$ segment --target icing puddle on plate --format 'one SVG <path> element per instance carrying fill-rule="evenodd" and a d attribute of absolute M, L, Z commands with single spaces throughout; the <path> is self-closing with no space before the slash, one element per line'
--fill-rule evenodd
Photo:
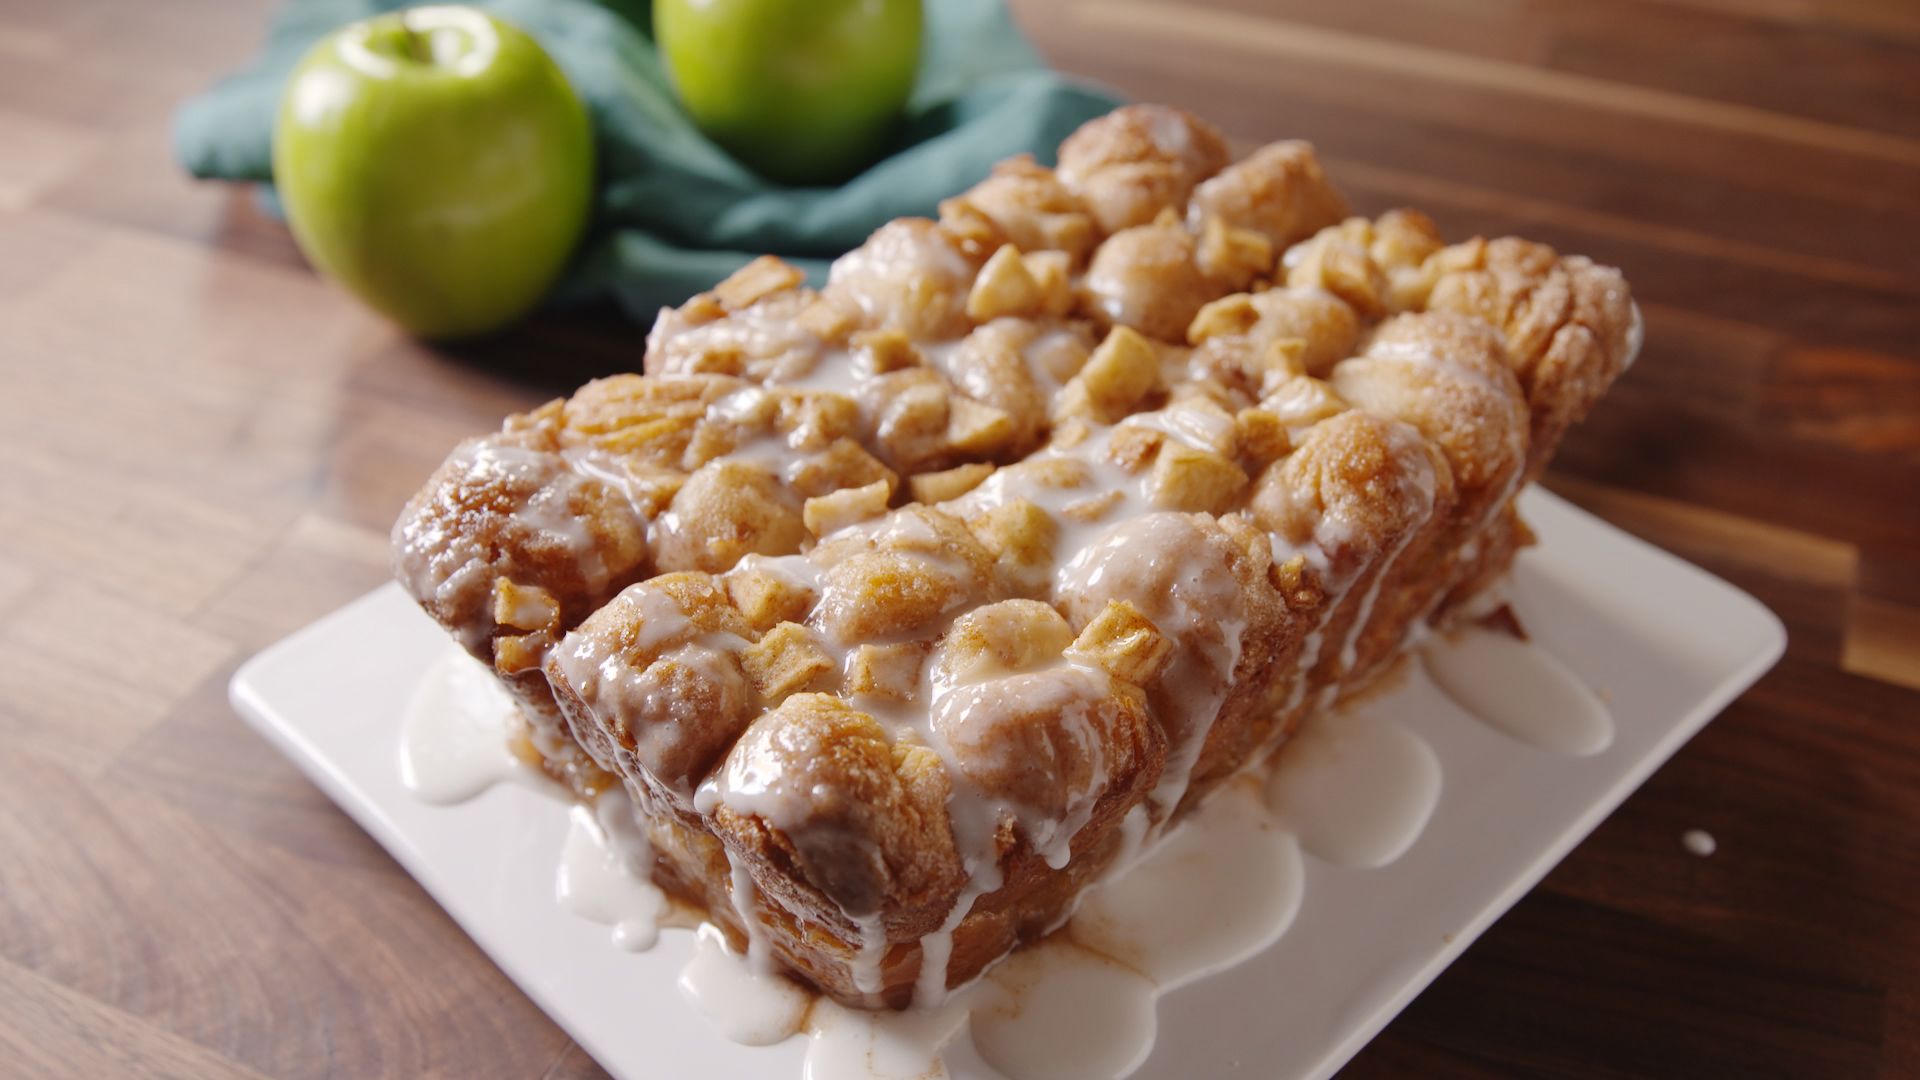
<path fill-rule="evenodd" d="M 879 1014 L 844 1008 L 776 975 L 757 974 L 716 928 L 689 917 L 644 876 L 648 844 L 623 791 L 611 789 L 592 806 L 574 805 L 556 873 L 556 901 L 581 918 L 610 927 L 610 947 L 645 951 L 665 926 L 685 926 L 697 934 L 696 949 L 678 977 L 682 998 L 722 1037 L 749 1045 L 771 1045 L 803 1033 L 808 1039 L 804 1080 L 915 1080 L 947 1076 L 941 1051 L 965 1026 L 979 1055 L 1011 1080 L 1118 1080 L 1141 1066 L 1154 1044 L 1158 996 L 1258 954 L 1285 935 L 1311 882 L 1314 861 L 1363 870 L 1390 864 L 1418 841 L 1445 783 L 1437 756 L 1421 735 L 1369 713 L 1363 703 L 1309 722 L 1267 770 L 1228 782 L 1196 811 L 1085 894 L 1069 923 L 1045 941 L 1018 951 L 936 1008 Z M 1430 640 L 1419 652 L 1428 677 L 1459 706 L 1502 734 L 1546 751 L 1583 757 L 1603 751 L 1612 741 L 1612 718 L 1601 699 L 1542 647 L 1500 630 L 1476 629 Z M 484 668 L 455 647 L 424 676 L 406 712 L 400 752 L 402 779 L 416 798 L 441 805 L 462 802 L 500 781 L 549 786 L 505 749 L 513 705 Z"/>

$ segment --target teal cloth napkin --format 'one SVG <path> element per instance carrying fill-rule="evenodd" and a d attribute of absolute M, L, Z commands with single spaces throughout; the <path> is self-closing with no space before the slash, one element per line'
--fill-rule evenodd
<path fill-rule="evenodd" d="M 526 29 L 552 54 L 587 103 L 595 124 L 600 175 L 594 216 L 573 264 L 550 299 L 561 305 L 612 296 L 636 319 L 651 320 L 657 309 L 709 287 L 757 254 L 772 253 L 791 259 L 819 283 L 829 261 L 896 216 L 934 214 L 938 201 L 980 180 L 997 160 L 1026 150 L 1049 164 L 1059 141 L 1081 123 L 1114 107 L 1114 98 L 1048 71 L 997 0 L 927 0 L 923 62 L 916 87 L 889 155 L 837 188 L 785 188 L 756 177 L 704 137 L 681 112 L 651 38 L 648 0 L 482 0 L 477 4 Z M 392 0 L 289 0 L 274 17 L 263 52 L 252 64 L 181 107 L 175 119 L 174 149 L 182 165 L 196 177 L 271 183 L 271 130 L 284 77 L 313 42 L 342 24 L 406 4 Z"/>

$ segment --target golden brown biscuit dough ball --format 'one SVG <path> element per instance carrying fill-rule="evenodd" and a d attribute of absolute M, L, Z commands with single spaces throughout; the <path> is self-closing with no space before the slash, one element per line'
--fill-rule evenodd
<path fill-rule="evenodd" d="M 863 245 L 834 262 L 823 298 L 833 303 L 849 303 L 860 311 L 863 323 L 872 328 L 897 328 L 915 341 L 936 341 L 959 337 L 970 327 L 965 307 L 970 286 L 978 265 L 950 233 L 926 219 L 903 218 L 882 226 Z"/>
<path fill-rule="evenodd" d="M 1144 615 L 1175 647 L 1171 662 L 1147 688 L 1156 718 L 1166 728 L 1170 747 L 1182 747 L 1197 727 L 1211 721 L 1211 715 L 1195 716 L 1196 707 L 1224 692 L 1240 660 L 1241 631 L 1251 622 L 1260 568 L 1250 567 L 1241 547 L 1208 515 L 1160 512 L 1123 521 L 1070 560 L 1057 575 L 1055 601 L 1075 626 L 1086 626 L 1114 601 L 1126 601 Z"/>
<path fill-rule="evenodd" d="M 1583 257 L 1560 258 L 1549 246 L 1512 238 L 1477 240 L 1445 249 L 1432 257 L 1427 266 L 1436 276 L 1428 307 L 1478 316 L 1502 331 L 1531 411 L 1528 478 L 1536 477 L 1568 428 L 1582 419 L 1634 357 L 1638 319 L 1622 274 Z"/>
<path fill-rule="evenodd" d="M 891 745 L 884 730 L 871 716 L 828 694 L 799 694 L 753 722 L 730 752 L 716 779 L 718 799 L 711 818 L 731 846 L 768 855 L 784 854 L 808 884 L 856 918 L 890 907 L 911 909 L 957 890 L 963 871 L 954 851 L 944 809 L 948 786 L 938 759 L 927 749 Z"/>
<path fill-rule="evenodd" d="M 1066 252 L 1072 264 L 1079 265 L 1098 239 L 1098 227 L 1086 207 L 1053 170 L 1035 163 L 1029 155 L 1023 155 L 997 163 L 988 178 L 959 196 L 940 203 L 940 218 L 953 232 L 961 232 L 971 227 L 974 214 L 991 223 L 993 236 L 981 236 L 983 246 L 1008 241 L 1024 252 L 1057 251 Z"/>
<path fill-rule="evenodd" d="M 1250 294 L 1235 294 L 1210 303 L 1193 319 L 1186 336 L 1197 348 L 1194 363 L 1204 369 L 1227 367 L 1262 369 L 1271 366 L 1259 362 L 1262 355 L 1279 343 L 1298 342 L 1298 360 L 1305 373 L 1322 377 L 1338 361 L 1352 355 L 1360 334 L 1360 321 L 1353 309 L 1339 298 L 1320 289 L 1283 287 Z"/>
<path fill-rule="evenodd" d="M 1036 600 L 1009 600 L 975 609 L 956 621 L 933 656 L 932 730 L 960 774 L 995 807 L 1008 811 L 1029 842 L 1056 860 L 1064 859 L 1075 829 L 1089 817 L 1094 803 L 1109 792 L 1137 790 L 1157 768 L 1163 751 L 1162 735 L 1147 715 L 1140 691 L 1098 667 L 1063 662 L 1063 652 L 1074 640 L 1068 622 L 1052 606 Z"/>
<path fill-rule="evenodd" d="M 1088 206 L 1103 231 L 1110 234 L 1151 221 L 1165 209 L 1182 209 L 1197 185 L 1226 166 L 1230 156 L 1225 140 L 1216 129 L 1188 113 L 1161 105 L 1130 105 L 1086 123 L 1061 144 L 1058 175 Z"/>
<path fill-rule="evenodd" d="M 1336 590 L 1375 562 L 1410 530 L 1417 529 L 1453 498 L 1453 478 L 1445 458 L 1413 426 L 1350 408 L 1312 426 L 1294 453 L 1268 467 L 1257 482 L 1249 507 L 1256 523 L 1290 546 L 1318 546 Z"/>
<path fill-rule="evenodd" d="M 545 669 L 573 733 L 604 768 L 640 782 L 647 793 L 682 808 L 690 806 L 693 788 L 720 758 L 756 713 L 753 691 L 737 656 L 753 632 L 714 580 L 702 572 L 665 574 L 628 588 L 578 626 L 549 655 Z"/>
<path fill-rule="evenodd" d="M 1015 427 L 1008 451 L 1015 455 L 1026 455 L 1038 446 L 1047 429 L 1049 406 L 1048 385 L 1065 379 L 1084 365 L 1092 348 L 1081 330 L 1054 322 L 1002 317 L 979 327 L 956 346 L 944 364 L 952 383 L 971 399 L 1006 411 Z"/>
<path fill-rule="evenodd" d="M 559 607 L 557 625 L 564 628 L 583 618 L 607 591 L 648 571 L 644 525 L 620 490 L 570 469 L 559 454 L 515 444 L 538 436 L 523 432 L 470 440 L 456 449 L 408 504 L 393 529 L 396 574 L 429 613 L 460 636 L 463 645 L 481 659 L 491 661 L 487 643 L 498 627 L 491 615 L 496 580 L 544 590 Z"/>
<path fill-rule="evenodd" d="M 1164 341 L 1184 342 L 1188 326 L 1205 305 L 1225 294 L 1228 286 L 1207 276 L 1196 263 L 1196 238 L 1176 222 L 1164 221 L 1125 229 L 1113 236 L 1097 250 L 1082 285 L 1081 310 L 1106 323 L 1128 326 L 1147 336 Z"/>
<path fill-rule="evenodd" d="M 1338 364 L 1330 375 L 1331 385 L 1344 399 L 1376 415 L 1409 422 L 1443 450 L 1460 488 L 1486 498 L 1502 497 L 1525 463 L 1528 415 L 1517 380 L 1511 375 L 1499 333 L 1481 320 L 1444 313 L 1398 315 L 1378 328 L 1361 355 Z"/>
<path fill-rule="evenodd" d="M 810 561 L 824 569 L 822 594 L 811 618 L 830 638 L 844 646 L 926 632 L 938 626 L 946 617 L 984 599 L 995 598 L 1005 590 L 995 577 L 993 555 L 954 517 L 924 505 L 910 504 L 874 521 L 846 528 L 824 539 L 809 555 Z"/>
<path fill-rule="evenodd" d="M 1197 229 L 1208 219 L 1217 219 L 1231 227 L 1251 230 L 1267 236 L 1278 250 L 1310 236 L 1323 227 L 1339 222 L 1347 213 L 1346 203 L 1328 182 L 1310 143 L 1294 140 L 1267 145 L 1203 183 L 1194 191 L 1190 212 L 1192 225 Z"/>
<path fill-rule="evenodd" d="M 801 500 L 765 468 L 742 461 L 721 459 L 708 463 L 688 477 L 656 524 L 654 541 L 656 562 L 662 571 L 699 570 L 718 574 L 732 568 L 746 554 L 780 555 L 798 552 L 808 534 L 801 517 Z"/>

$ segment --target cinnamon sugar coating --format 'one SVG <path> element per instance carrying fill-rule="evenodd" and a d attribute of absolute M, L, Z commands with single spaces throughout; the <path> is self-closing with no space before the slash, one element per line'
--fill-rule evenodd
<path fill-rule="evenodd" d="M 1270 756 L 1306 716 L 1368 686 L 1418 634 L 1499 578 L 1528 537 L 1514 497 L 1633 357 L 1638 320 L 1619 272 L 1519 239 L 1444 244 L 1432 221 L 1412 210 L 1352 218 L 1307 143 L 1275 143 L 1234 164 L 1214 129 L 1174 109 L 1133 105 L 1086 125 L 1063 145 L 1057 170 L 1018 158 L 941 205 L 939 220 L 896 220 L 838 261 L 820 291 L 778 259 L 763 259 L 659 318 L 648 337 L 643 374 L 604 378 L 457 448 L 395 524 L 396 574 L 427 610 L 505 680 L 525 714 L 528 752 L 584 797 L 614 781 L 632 790 L 655 849 L 655 880 L 795 975 L 847 1004 L 890 1008 L 968 981 L 1010 950 L 1052 929 L 1126 844 L 1163 829 L 1233 774 Z"/>

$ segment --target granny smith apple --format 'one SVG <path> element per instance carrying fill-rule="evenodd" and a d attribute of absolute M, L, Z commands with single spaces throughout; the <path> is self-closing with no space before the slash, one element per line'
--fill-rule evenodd
<path fill-rule="evenodd" d="M 534 307 L 564 266 L 588 215 L 593 181 L 593 139 L 586 109 L 558 67 L 533 39 L 514 26 L 470 7 L 434 6 L 391 13 L 347 26 L 317 44 L 297 65 L 283 96 L 274 133 L 273 176 L 298 245 L 313 264 L 409 331 L 430 338 L 462 337 L 498 328 Z"/>
<path fill-rule="evenodd" d="M 654 29 L 672 82 L 684 108 L 705 133 L 746 165 L 770 179 L 790 184 L 818 184 L 843 179 L 873 159 L 912 91 L 920 56 L 923 10 L 917 0 L 658 0 L 653 5 Z"/>

